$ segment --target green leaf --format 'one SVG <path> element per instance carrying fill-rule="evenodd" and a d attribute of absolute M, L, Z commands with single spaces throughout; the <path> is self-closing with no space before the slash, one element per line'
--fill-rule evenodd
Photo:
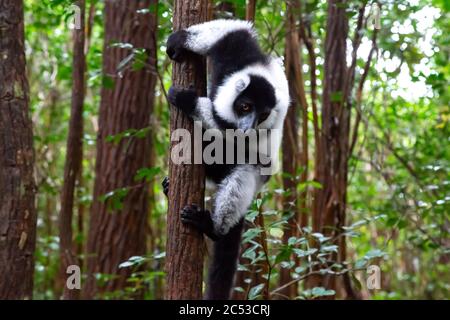
<path fill-rule="evenodd" d="M 325 246 L 323 246 L 319 249 L 322 251 L 327 252 L 338 252 L 338 246 L 336 245 L 329 245 Z"/>
<path fill-rule="evenodd" d="M 320 243 L 326 242 L 327 240 L 331 239 L 330 237 L 326 237 L 321 233 L 316 232 L 311 234 L 311 235 L 320 241 Z"/>
<path fill-rule="evenodd" d="M 106 89 L 113 89 L 115 84 L 114 79 L 111 77 L 107 75 L 104 75 L 102 78 L 102 87 Z"/>
<path fill-rule="evenodd" d="M 153 258 L 156 259 L 161 259 L 166 257 L 166 253 L 165 251 L 154 255 Z"/>
<path fill-rule="evenodd" d="M 282 238 L 284 232 L 283 231 L 281 228 L 271 227 L 269 230 L 269 234 L 274 237 L 277 238 Z"/>
<path fill-rule="evenodd" d="M 255 245 L 245 251 L 242 255 L 243 258 L 245 258 L 249 259 L 253 261 L 256 257 L 256 253 L 255 250 L 257 249 L 258 245 Z"/>
<path fill-rule="evenodd" d="M 311 291 L 311 293 L 314 297 L 329 296 L 335 295 L 335 291 L 333 290 L 327 290 L 326 288 L 322 287 L 314 287 Z"/>
<path fill-rule="evenodd" d="M 252 223 L 254 223 L 254 222 L 256 218 L 259 214 L 259 212 L 254 210 L 252 210 L 248 212 L 245 218 L 248 221 Z"/>
<path fill-rule="evenodd" d="M 127 49 L 133 49 L 134 47 L 131 43 L 115 42 L 114 42 L 110 44 L 110 47 L 114 48 Z"/>
<path fill-rule="evenodd" d="M 313 248 L 308 250 L 304 250 L 296 248 L 293 249 L 293 250 L 296 255 L 301 258 L 302 257 L 310 256 L 311 255 L 318 251 L 316 248 Z"/>
<path fill-rule="evenodd" d="M 375 258 L 383 258 L 388 254 L 378 249 L 373 249 L 375 250 L 371 250 L 365 254 L 364 258 L 369 260 Z"/>
<path fill-rule="evenodd" d="M 259 235 L 262 231 L 263 230 L 259 227 L 255 228 L 251 228 L 246 231 L 243 235 L 243 242 L 246 243 L 250 241 Z"/>
<path fill-rule="evenodd" d="M 143 168 L 139 169 L 137 173 L 134 178 L 135 181 L 139 181 L 144 179 L 148 182 L 152 180 L 155 176 L 161 172 L 161 168 L 159 167 L 152 167 L 148 168 Z"/>
<path fill-rule="evenodd" d="M 330 98 L 331 102 L 339 103 L 343 101 L 343 96 L 342 92 L 338 91 L 339 92 L 333 92 L 331 93 Z"/>
<path fill-rule="evenodd" d="M 104 202 L 106 203 L 109 211 L 122 209 L 123 205 L 123 201 L 127 194 L 128 194 L 129 190 L 128 188 L 121 188 L 117 189 L 100 196 L 98 201 Z"/>
<path fill-rule="evenodd" d="M 263 201 L 261 201 L 263 200 L 259 198 L 257 199 L 256 200 L 256 205 L 257 209 L 260 209 Z"/>
<path fill-rule="evenodd" d="M 124 262 L 120 264 L 119 264 L 118 268 L 126 268 L 134 265 L 134 263 L 130 261 L 126 261 Z"/>
<path fill-rule="evenodd" d="M 126 57 L 121 61 L 119 63 L 116 68 L 116 72 L 120 72 L 134 59 L 135 55 L 136 54 L 132 53 Z"/>
<path fill-rule="evenodd" d="M 260 284 L 251 288 L 248 295 L 248 299 L 251 300 L 255 300 L 259 295 L 262 291 L 265 285 L 264 283 L 262 284 Z"/>
<path fill-rule="evenodd" d="M 292 254 L 292 248 L 288 246 L 283 246 L 279 253 L 278 254 L 275 259 L 275 264 L 277 264 L 283 261 L 287 261 L 290 260 L 291 252 Z"/>
<path fill-rule="evenodd" d="M 355 265 L 354 265 L 356 269 L 360 269 L 365 268 L 368 262 L 366 259 L 358 259 L 355 263 Z"/>

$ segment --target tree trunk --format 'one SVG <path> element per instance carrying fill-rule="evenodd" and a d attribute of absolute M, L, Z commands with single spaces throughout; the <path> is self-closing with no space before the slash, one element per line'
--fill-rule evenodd
<path fill-rule="evenodd" d="M 254 22 L 255 18 L 256 10 L 256 0 L 249 0 L 247 1 L 246 10 L 246 20 Z"/>
<path fill-rule="evenodd" d="M 35 184 L 33 173 L 34 159 L 32 125 L 29 116 L 29 88 L 26 75 L 26 66 L 24 37 L 23 0 L 0 0 L 0 94 L 0 263 L 0 299 L 31 299 L 33 287 L 34 261 L 34 255 L 36 235 Z"/>
<path fill-rule="evenodd" d="M 324 81 L 323 96 L 321 150 L 321 166 L 318 171 L 318 181 L 322 184 L 322 189 L 316 189 L 313 223 L 314 230 L 333 237 L 337 236 L 345 222 L 347 175 L 347 160 L 349 140 L 349 130 L 350 112 L 345 103 L 345 88 L 347 71 L 346 60 L 346 44 L 348 32 L 348 23 L 343 0 L 328 0 L 328 14 L 325 47 Z M 335 289 L 336 277 L 317 277 L 313 284 L 324 286 L 330 289 Z M 339 255 L 335 254 L 332 260 L 338 260 Z M 339 250 L 345 250 L 341 242 Z"/>
<path fill-rule="evenodd" d="M 205 181 L 203 165 L 191 165 L 185 164 L 179 165 L 169 162 L 169 177 L 170 181 L 169 192 L 169 203 L 167 223 L 166 266 L 167 276 L 166 299 L 201 299 L 202 295 L 203 253 L 204 246 L 203 235 L 197 231 L 182 224 L 179 217 L 180 211 L 185 205 L 194 203 L 203 206 Z M 183 63 L 174 63 L 172 78 L 174 86 L 187 87 L 193 84 L 199 95 L 206 96 L 206 79 L 205 60 L 197 56 L 193 56 Z M 208 14 L 208 0 L 174 0 L 173 30 L 177 30 L 206 21 Z M 171 105 L 170 110 L 170 128 L 171 132 L 179 128 L 187 129 L 193 138 L 193 122 Z"/>
<path fill-rule="evenodd" d="M 105 41 L 103 59 L 103 73 L 106 78 L 115 75 L 119 64 L 132 54 L 131 50 L 110 46 L 115 42 L 130 43 L 135 48 L 144 48 L 147 55 L 144 68 L 133 70 L 130 65 L 125 66 L 114 79 L 114 87 L 103 87 L 101 94 L 101 102 L 99 116 L 99 129 L 97 142 L 96 176 L 94 188 L 94 197 L 91 210 L 87 250 L 87 262 L 88 278 L 84 290 L 84 297 L 91 298 L 100 292 L 108 292 L 125 288 L 126 279 L 130 272 L 127 268 L 119 269 L 118 265 L 132 256 L 145 254 L 145 235 L 148 212 L 148 184 L 135 182 L 134 177 L 140 168 L 147 167 L 150 153 L 150 138 L 148 134 L 143 137 L 122 138 L 119 142 L 108 142 L 108 138 L 128 130 L 148 129 L 154 101 L 156 50 L 156 22 L 157 0 L 130 0 L 126 1 L 106 1 L 104 10 L 105 24 Z M 98 273 L 118 276 L 99 288 L 94 275 Z M 103 196 L 120 189 L 126 193 L 118 196 L 112 195 L 108 199 Z M 142 9 L 149 9 L 149 12 L 136 12 Z"/>
<path fill-rule="evenodd" d="M 67 276 L 66 272 L 68 265 L 80 265 L 77 255 L 81 252 L 74 252 L 72 223 L 75 187 L 80 174 L 82 159 L 83 116 L 83 109 L 85 86 L 85 57 L 84 53 L 85 39 L 85 30 L 84 26 L 85 14 L 85 0 L 79 0 L 75 3 L 80 9 L 80 16 L 81 28 L 74 29 L 73 36 L 74 43 L 73 47 L 72 90 L 71 113 L 69 127 L 64 174 L 64 182 L 61 194 L 61 209 L 59 221 L 60 251 L 60 263 L 61 283 L 63 286 L 63 299 L 76 299 L 79 294 L 79 290 L 75 289 L 68 289 L 66 283 Z"/>
<path fill-rule="evenodd" d="M 289 222 L 288 228 L 284 231 L 283 238 L 283 242 L 287 243 L 289 238 L 293 236 L 298 236 L 298 226 L 303 227 L 307 225 L 308 217 L 306 198 L 307 200 L 307 188 L 299 194 L 297 192 L 297 184 L 301 183 L 305 185 L 308 175 L 308 117 L 307 119 L 308 108 L 302 71 L 300 38 L 297 28 L 297 22 L 300 15 L 300 5 L 298 1 L 292 1 L 287 4 L 286 44 L 285 49 L 286 60 L 285 65 L 289 86 L 292 103 L 285 120 L 283 136 L 283 156 L 282 154 L 283 172 L 287 174 L 283 179 L 283 186 L 284 190 L 289 192 L 285 197 L 283 201 L 284 205 L 284 211 L 293 215 Z M 287 297 L 292 298 L 298 295 L 298 284 L 296 283 L 283 289 L 280 293 Z M 289 269 L 280 269 L 280 287 L 292 280 Z M 299 111 L 301 111 L 302 117 L 302 150 L 299 149 L 298 128 L 298 123 Z M 299 172 L 298 168 L 301 168 L 300 179 L 296 179 Z"/>

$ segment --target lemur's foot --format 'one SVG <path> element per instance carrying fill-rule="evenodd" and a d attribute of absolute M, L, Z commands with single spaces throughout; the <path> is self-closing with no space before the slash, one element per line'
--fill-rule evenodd
<path fill-rule="evenodd" d="M 210 238 L 215 241 L 219 239 L 219 236 L 215 232 L 213 222 L 211 218 L 210 212 L 208 210 L 204 210 L 194 204 L 190 205 L 186 205 L 181 211 L 181 220 L 184 224 L 188 224 L 196 228 L 205 234 Z"/>
<path fill-rule="evenodd" d="M 168 54 L 169 58 L 177 62 L 179 62 L 183 61 L 186 55 L 187 50 L 185 48 L 185 44 L 187 40 L 188 34 L 188 32 L 184 30 L 180 30 L 171 34 L 168 39 L 166 47 L 166 53 Z"/>
<path fill-rule="evenodd" d="M 172 86 L 169 90 L 168 95 L 168 99 L 170 103 L 183 111 L 188 114 L 192 114 L 195 108 L 197 102 L 198 96 L 195 90 L 191 88 L 186 89 Z"/>
<path fill-rule="evenodd" d="M 163 180 L 161 184 L 163 188 L 163 192 L 166 196 L 167 197 L 168 197 L 169 189 L 169 178 L 167 175 Z"/>

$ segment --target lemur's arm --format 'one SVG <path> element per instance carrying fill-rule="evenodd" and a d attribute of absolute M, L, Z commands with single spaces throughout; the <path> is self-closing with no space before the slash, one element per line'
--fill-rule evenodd
<path fill-rule="evenodd" d="M 247 21 L 235 20 L 221 20 L 219 19 L 192 26 L 186 29 L 180 30 L 171 34 L 167 42 L 167 53 L 172 60 L 179 61 L 183 59 L 183 53 L 187 50 L 202 55 L 206 55 L 211 48 L 219 41 L 231 32 L 241 30 L 246 30 L 253 35 L 255 34 L 251 23 Z"/>
<path fill-rule="evenodd" d="M 218 128 L 218 125 L 215 120 L 213 114 L 213 105 L 211 101 L 208 97 L 198 97 L 197 93 L 192 89 L 182 89 L 174 87 L 169 88 L 168 96 L 169 102 L 184 112 L 184 113 L 195 121 L 201 121 L 205 129 Z"/>

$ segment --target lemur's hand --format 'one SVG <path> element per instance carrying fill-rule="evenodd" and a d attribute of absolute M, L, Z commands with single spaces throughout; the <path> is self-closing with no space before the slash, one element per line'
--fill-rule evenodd
<path fill-rule="evenodd" d="M 180 30 L 171 34 L 168 39 L 166 46 L 166 53 L 168 54 L 169 58 L 177 62 L 179 62 L 183 61 L 186 55 L 187 49 L 186 51 L 185 44 L 187 40 L 188 34 L 189 33 L 185 30 Z"/>
<path fill-rule="evenodd" d="M 163 193 L 164 193 L 166 197 L 168 197 L 169 189 L 169 178 L 167 175 L 163 180 L 161 184 L 163 188 Z"/>
<path fill-rule="evenodd" d="M 168 99 L 170 103 L 184 112 L 188 115 L 192 115 L 195 109 L 198 100 L 198 96 L 195 90 L 191 88 L 187 89 L 180 88 L 172 86 L 169 90 L 168 95 Z"/>
<path fill-rule="evenodd" d="M 181 211 L 181 220 L 184 224 L 188 224 L 194 227 L 205 234 L 214 241 L 217 241 L 220 237 L 215 233 L 213 222 L 211 218 L 210 212 L 208 210 L 204 210 L 194 204 L 190 205 L 186 205 Z"/>

